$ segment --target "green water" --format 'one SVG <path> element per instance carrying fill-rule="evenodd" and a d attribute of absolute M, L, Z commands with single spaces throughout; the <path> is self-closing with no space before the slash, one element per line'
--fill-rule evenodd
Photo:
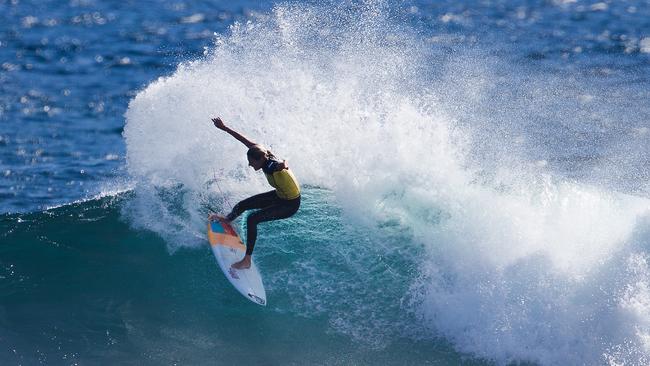
<path fill-rule="evenodd" d="M 465 358 L 440 339 L 417 336 L 419 326 L 402 301 L 414 266 L 393 262 L 400 252 L 374 252 L 370 242 L 364 243 L 359 233 L 347 231 L 351 239 L 340 236 L 345 226 L 338 217 L 328 224 L 311 216 L 322 218 L 323 212 L 336 213 L 337 209 L 323 200 L 323 193 L 315 190 L 305 193 L 305 207 L 295 219 L 263 227 L 256 253 L 258 264 L 264 276 L 269 305 L 263 308 L 245 299 L 232 288 L 219 269 L 207 244 L 183 248 L 169 253 L 168 243 L 150 231 L 132 229 L 120 212 L 133 195 L 127 194 L 74 204 L 39 213 L 3 216 L 1 225 L 0 266 L 1 301 L 0 308 L 0 358 L 3 364 L 46 364 L 51 365 L 134 364 L 361 365 L 391 364 L 434 365 L 483 364 Z M 303 226 L 299 231 L 290 228 L 298 223 Z"/>

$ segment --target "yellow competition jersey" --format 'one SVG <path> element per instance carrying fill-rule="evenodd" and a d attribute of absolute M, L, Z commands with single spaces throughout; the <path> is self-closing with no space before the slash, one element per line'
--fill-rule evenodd
<path fill-rule="evenodd" d="M 289 169 L 282 169 L 278 166 L 281 164 L 272 154 L 262 168 L 263 171 L 270 185 L 276 189 L 276 192 L 279 198 L 286 200 L 291 200 L 300 197 L 300 189 L 298 181 Z"/>

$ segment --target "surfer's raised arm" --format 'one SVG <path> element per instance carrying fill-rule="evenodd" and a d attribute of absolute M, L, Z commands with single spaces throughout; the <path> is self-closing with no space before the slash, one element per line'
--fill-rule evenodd
<path fill-rule="evenodd" d="M 223 121 L 220 117 L 215 117 L 217 118 L 212 118 L 212 121 L 216 127 L 226 132 L 242 143 L 248 148 L 250 148 L 257 144 L 246 137 L 226 126 Z"/>

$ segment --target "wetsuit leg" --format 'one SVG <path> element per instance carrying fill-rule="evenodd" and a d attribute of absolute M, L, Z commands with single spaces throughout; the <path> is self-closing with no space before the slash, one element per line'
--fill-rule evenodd
<path fill-rule="evenodd" d="M 258 209 L 271 206 L 276 203 L 279 199 L 276 194 L 275 190 L 256 195 L 248 198 L 236 204 L 233 208 L 231 212 L 226 217 L 229 221 L 233 221 L 245 211 L 252 209 Z"/>
<path fill-rule="evenodd" d="M 246 239 L 247 243 L 246 254 L 251 256 L 255 245 L 257 234 L 257 224 L 262 222 L 287 218 L 296 213 L 300 205 L 300 197 L 292 200 L 283 200 L 278 198 L 274 205 L 264 208 L 249 215 L 247 219 L 247 235 Z"/>

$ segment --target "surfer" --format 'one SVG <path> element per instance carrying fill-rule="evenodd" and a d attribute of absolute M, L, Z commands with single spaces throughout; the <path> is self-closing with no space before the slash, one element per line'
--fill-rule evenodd
<path fill-rule="evenodd" d="M 249 215 L 247 219 L 246 253 L 242 260 L 233 264 L 231 268 L 240 269 L 246 269 L 251 267 L 251 258 L 257 235 L 257 225 L 262 222 L 288 218 L 296 213 L 300 205 L 300 187 L 295 177 L 289 168 L 286 160 L 280 161 L 268 150 L 225 125 L 220 116 L 211 120 L 217 128 L 226 132 L 242 143 L 248 148 L 247 155 L 249 165 L 256 171 L 262 169 L 269 183 L 274 190 L 247 198 L 235 205 L 232 210 L 225 218 L 229 222 L 234 220 L 246 210 L 259 209 Z M 217 218 L 218 214 L 212 214 L 208 219 L 213 220 Z"/>

